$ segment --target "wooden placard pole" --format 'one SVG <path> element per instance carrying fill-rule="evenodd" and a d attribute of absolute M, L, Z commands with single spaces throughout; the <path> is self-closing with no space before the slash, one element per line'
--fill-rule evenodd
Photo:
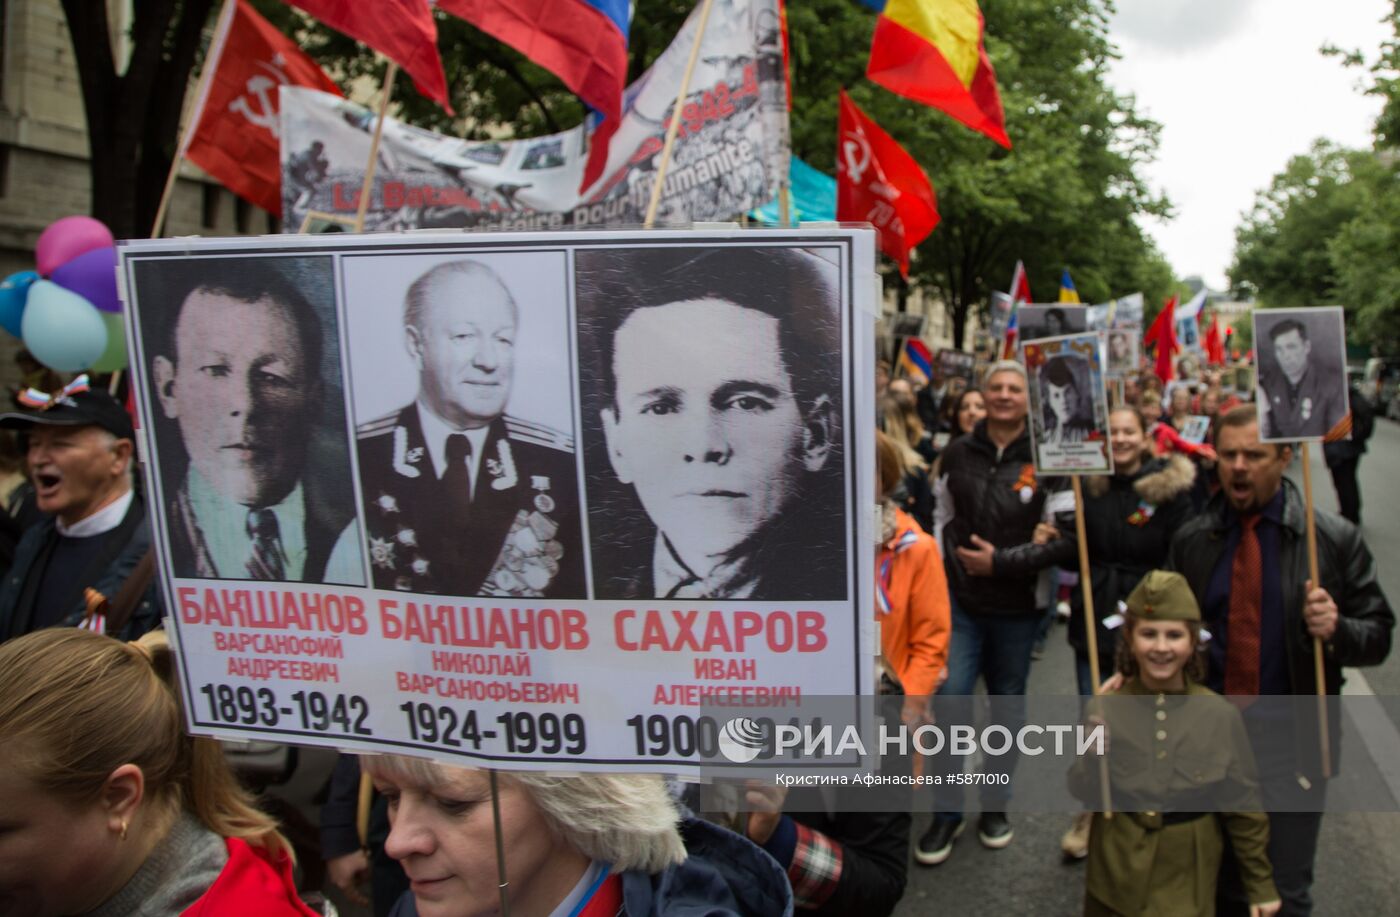
<path fill-rule="evenodd" d="M 369 847 L 369 827 L 371 812 L 373 804 L 373 783 L 370 775 L 362 770 L 358 788 L 356 816 L 356 833 L 361 849 L 368 851 Z"/>
<path fill-rule="evenodd" d="M 354 226 L 355 232 L 363 232 L 367 212 L 372 195 L 372 189 L 385 119 L 398 69 L 398 64 L 390 59 L 387 66 L 385 77 L 382 86 L 382 94 L 360 195 Z"/>
<path fill-rule="evenodd" d="M 498 874 L 498 885 L 500 900 L 500 917 L 509 917 L 510 913 L 507 876 L 499 801 L 499 793 L 497 772 L 494 768 L 488 770 L 490 785 Z"/>
<path fill-rule="evenodd" d="M 779 205 L 780 226 L 784 228 L 790 227 L 793 225 L 791 217 L 792 212 L 791 197 L 791 189 L 788 182 L 784 181 L 780 187 L 778 199 Z"/>
<path fill-rule="evenodd" d="M 680 123 L 681 110 L 688 95 L 690 84 L 697 62 L 713 0 L 704 0 L 701 12 L 696 35 L 672 112 L 644 222 L 644 228 L 653 228 L 660 202 L 662 190 Z"/>
<path fill-rule="evenodd" d="M 1328 778 L 1332 776 L 1324 660 L 1324 650 L 1321 638 L 1315 636 L 1313 640 L 1315 680 L 1315 687 L 1318 701 L 1319 735 L 1323 778 Z M 1300 443 L 1305 505 L 1306 537 L 1310 580 L 1314 589 L 1320 588 L 1320 582 L 1312 485 L 1312 475 L 1308 442 Z"/>
<path fill-rule="evenodd" d="M 1102 682 L 1099 661 L 1096 618 L 1094 608 L 1084 511 L 1084 501 L 1080 475 L 1071 475 L 1075 504 L 1075 522 L 1080 574 L 1080 588 L 1082 594 L 1093 695 L 1099 695 Z M 1107 759 L 1101 755 L 1099 761 L 1100 783 L 1103 805 L 1103 813 L 1106 819 L 1112 819 L 1111 793 Z"/>

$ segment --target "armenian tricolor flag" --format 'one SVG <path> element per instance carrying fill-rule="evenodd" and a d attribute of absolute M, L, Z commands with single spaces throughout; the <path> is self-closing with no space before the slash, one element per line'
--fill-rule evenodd
<path fill-rule="evenodd" d="M 940 110 L 1009 149 L 1012 145 L 1005 131 L 1005 119 L 994 72 L 983 45 L 984 21 L 976 0 L 865 0 L 865 4 L 880 11 L 867 68 L 867 77 L 892 92 Z"/>
<path fill-rule="evenodd" d="M 906 341 L 899 358 L 899 367 L 904 374 L 922 384 L 927 384 L 932 376 L 932 355 L 928 347 L 918 339 L 911 338 Z"/>

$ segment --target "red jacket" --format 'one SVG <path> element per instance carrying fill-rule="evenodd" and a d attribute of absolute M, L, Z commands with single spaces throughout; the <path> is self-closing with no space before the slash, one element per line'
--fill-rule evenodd
<path fill-rule="evenodd" d="M 223 870 L 208 891 L 183 912 L 183 917 L 302 917 L 317 917 L 316 913 L 300 900 L 294 885 L 291 859 L 285 852 L 275 857 L 262 847 L 252 845 L 240 839 L 230 837 L 226 842 L 229 858 Z"/>

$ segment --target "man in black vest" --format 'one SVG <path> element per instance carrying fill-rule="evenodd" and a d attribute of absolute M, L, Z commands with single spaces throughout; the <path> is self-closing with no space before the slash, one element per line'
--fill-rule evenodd
<path fill-rule="evenodd" d="M 52 515 L 29 529 L 16 547 L 15 560 L 0 587 L 0 641 L 47 627 L 85 625 L 103 629 L 88 616 L 88 587 L 111 599 L 117 595 L 150 546 L 145 504 L 132 487 L 134 433 L 130 418 L 120 404 L 105 392 L 82 390 L 56 393 L 45 408 L 31 413 L 0 414 L 0 425 L 29 433 L 27 460 L 40 511 Z M 154 589 L 148 586 L 134 610 L 113 635 L 130 640 L 156 626 L 162 614 Z"/>

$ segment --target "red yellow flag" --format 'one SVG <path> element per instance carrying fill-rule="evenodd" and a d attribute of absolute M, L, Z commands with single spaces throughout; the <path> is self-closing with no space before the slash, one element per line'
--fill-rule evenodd
<path fill-rule="evenodd" d="M 866 77 L 895 93 L 940 110 L 1009 149 L 1012 145 L 1005 131 L 1005 119 L 994 72 L 983 43 L 984 21 L 976 0 L 887 0 L 876 24 Z"/>
<path fill-rule="evenodd" d="M 935 192 L 926 174 L 909 153 L 858 108 L 843 90 L 840 92 L 837 219 L 872 223 L 878 231 L 881 249 L 899 265 L 902 275 L 907 278 L 910 250 L 928 236 L 939 222 Z"/>

